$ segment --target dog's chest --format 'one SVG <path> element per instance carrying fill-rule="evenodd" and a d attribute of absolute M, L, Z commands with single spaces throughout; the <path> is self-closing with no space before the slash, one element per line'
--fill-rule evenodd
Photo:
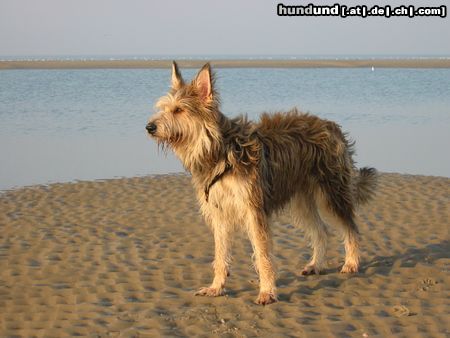
<path fill-rule="evenodd" d="M 230 175 L 231 176 L 226 176 L 217 182 L 210 188 L 208 202 L 204 198 L 202 205 L 205 212 L 211 216 L 236 222 L 241 222 L 245 217 L 247 211 L 246 206 L 248 206 L 248 191 L 246 182 L 243 180 Z"/>

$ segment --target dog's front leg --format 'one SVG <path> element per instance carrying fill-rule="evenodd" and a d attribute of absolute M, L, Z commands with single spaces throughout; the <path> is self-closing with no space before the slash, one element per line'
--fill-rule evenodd
<path fill-rule="evenodd" d="M 227 226 L 213 222 L 212 229 L 213 227 L 215 246 L 215 258 L 213 263 L 214 277 L 212 284 L 208 287 L 204 287 L 197 291 L 194 295 L 205 296 L 220 296 L 224 294 L 225 290 L 224 288 L 226 279 L 229 274 L 230 252 L 230 232 Z"/>
<path fill-rule="evenodd" d="M 271 236 L 266 217 L 263 212 L 259 213 L 258 212 L 254 215 L 250 215 L 248 225 L 247 223 L 249 237 L 254 251 L 254 261 L 256 270 L 259 275 L 260 283 L 260 291 L 255 303 L 262 305 L 267 305 L 277 301 L 275 279 L 276 278 L 273 264 L 271 260 Z"/>

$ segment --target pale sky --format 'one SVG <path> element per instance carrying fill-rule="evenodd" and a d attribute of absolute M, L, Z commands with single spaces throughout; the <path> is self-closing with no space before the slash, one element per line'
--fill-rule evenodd
<path fill-rule="evenodd" d="M 337 1 L 263 0 L 180 0 L 176 1 L 130 0 L 0 0 L 0 56 L 55 55 L 250 55 L 381 55 L 450 55 L 450 18 L 389 18 L 335 18 L 277 17 L 276 6 L 280 1 L 286 5 L 333 4 Z M 366 1 L 340 1 L 344 5 L 361 4 L 433 6 L 450 5 L 447 0 Z"/>

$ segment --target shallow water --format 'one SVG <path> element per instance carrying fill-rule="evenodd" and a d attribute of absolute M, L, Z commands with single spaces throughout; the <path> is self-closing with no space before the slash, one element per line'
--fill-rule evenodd
<path fill-rule="evenodd" d="M 112 70 L 101 70 L 5 70 L 0 72 L 0 155 L 2 162 L 0 169 L 0 189 L 36 184 L 165 173 L 183 171 L 181 165 L 173 156 L 158 153 L 155 143 L 147 138 L 144 128 L 156 100 L 168 90 L 170 70 Z M 372 165 L 383 171 L 430 175 L 450 176 L 450 158 L 447 154 L 450 141 L 450 69 L 335 69 L 219 69 L 217 85 L 221 95 L 223 112 L 230 116 L 244 113 L 255 119 L 261 111 L 286 110 L 294 106 L 339 123 L 356 141 L 358 166 Z M 195 74 L 195 70 L 187 70 L 183 72 L 187 79 Z"/>

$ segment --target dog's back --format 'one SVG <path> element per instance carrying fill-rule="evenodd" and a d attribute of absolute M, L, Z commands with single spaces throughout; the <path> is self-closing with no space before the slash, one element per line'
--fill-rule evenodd
<path fill-rule="evenodd" d="M 260 121 L 256 127 L 259 137 L 263 143 L 267 166 L 264 170 L 270 185 L 270 199 L 268 203 L 274 210 L 284 206 L 296 193 L 303 193 L 313 198 L 319 188 L 324 193 L 327 200 L 335 213 L 348 221 L 353 218 L 354 209 L 358 203 L 367 201 L 372 193 L 375 182 L 375 170 L 371 168 L 364 168 L 358 173 L 355 168 L 352 158 L 354 152 L 352 143 L 347 140 L 344 134 L 336 123 L 322 119 L 316 116 L 299 112 L 296 108 L 286 113 L 263 114 Z"/>

